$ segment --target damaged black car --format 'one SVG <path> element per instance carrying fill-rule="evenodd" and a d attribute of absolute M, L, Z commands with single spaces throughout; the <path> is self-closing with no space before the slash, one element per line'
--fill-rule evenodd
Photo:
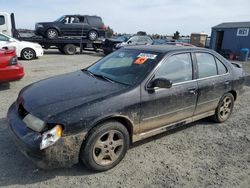
<path fill-rule="evenodd" d="M 176 127 L 210 116 L 215 122 L 224 122 L 230 117 L 236 100 L 243 91 L 244 73 L 240 65 L 231 63 L 215 52 L 211 50 L 193 47 L 161 46 L 154 45 L 152 46 L 143 46 L 125 47 L 105 57 L 86 69 L 50 78 L 31 84 L 21 90 L 16 101 L 10 107 L 7 115 L 10 131 L 20 150 L 40 168 L 68 167 L 81 161 L 87 168 L 97 171 L 103 171 L 113 168 L 121 161 L 132 143 L 163 132 Z"/>

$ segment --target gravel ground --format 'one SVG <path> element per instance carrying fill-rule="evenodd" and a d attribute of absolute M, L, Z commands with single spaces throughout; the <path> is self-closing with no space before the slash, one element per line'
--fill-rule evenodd
<path fill-rule="evenodd" d="M 15 100 L 20 89 L 29 84 L 35 81 L 55 75 L 73 71 L 85 67 L 99 59 L 102 55 L 88 53 L 83 55 L 67 56 L 50 51 L 43 57 L 37 60 L 21 63 L 25 66 L 26 75 L 21 81 L 0 85 L 0 177 L 0 186 L 9 187 L 101 187 L 211 187 L 250 187 L 250 91 L 250 79 L 246 82 L 245 92 L 242 96 L 236 103 L 234 111 L 231 117 L 226 123 L 216 124 L 207 119 L 196 122 L 174 131 L 168 132 L 135 144 L 128 152 L 125 158 L 118 166 L 111 170 L 103 173 L 90 173 L 79 165 L 77 165 L 69 169 L 58 169 L 47 171 L 38 169 L 27 159 L 22 155 L 14 144 L 7 130 L 6 113 L 9 106 Z M 243 63 L 244 68 L 250 76 L 250 63 Z"/>

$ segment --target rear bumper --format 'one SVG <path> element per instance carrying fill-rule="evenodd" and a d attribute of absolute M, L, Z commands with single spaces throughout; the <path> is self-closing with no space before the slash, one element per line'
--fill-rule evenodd
<path fill-rule="evenodd" d="M 19 116 L 17 110 L 15 102 L 9 109 L 7 116 L 9 127 L 10 132 L 16 144 L 22 153 L 40 168 L 47 169 L 63 167 L 70 167 L 75 164 L 79 162 L 79 154 L 81 146 L 86 134 L 84 133 L 80 133 L 75 135 L 63 137 L 53 145 L 43 150 L 40 150 L 40 145 L 42 138 L 41 133 L 36 132 L 28 128 Z"/>
<path fill-rule="evenodd" d="M 0 68 L 0 83 L 13 81 L 18 80 L 20 80 L 24 75 L 24 71 L 23 67 L 19 64 L 16 65 L 8 66 L 4 68 Z"/>

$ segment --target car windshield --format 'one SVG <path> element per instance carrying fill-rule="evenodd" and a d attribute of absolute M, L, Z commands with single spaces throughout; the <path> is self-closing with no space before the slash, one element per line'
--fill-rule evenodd
<path fill-rule="evenodd" d="M 56 22 L 60 22 L 64 20 L 65 16 L 61 16 L 61 17 L 54 21 Z"/>
<path fill-rule="evenodd" d="M 151 52 L 139 50 L 125 49 L 121 49 L 105 57 L 99 61 L 95 64 L 89 67 L 87 70 L 88 71 L 95 76 L 101 76 L 112 81 L 123 84 L 128 85 L 134 85 L 141 82 L 150 72 L 156 65 L 160 60 L 162 58 L 162 54 L 157 52 Z"/>

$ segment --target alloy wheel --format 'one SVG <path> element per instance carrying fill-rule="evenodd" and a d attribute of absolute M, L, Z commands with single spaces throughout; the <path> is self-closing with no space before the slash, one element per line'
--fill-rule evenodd
<path fill-rule="evenodd" d="M 225 97 L 223 100 L 219 109 L 219 114 L 222 119 L 227 119 L 230 114 L 231 114 L 232 106 L 232 99 L 229 97 Z"/>
<path fill-rule="evenodd" d="M 93 156 L 94 160 L 98 165 L 105 166 L 109 165 L 113 163 L 119 158 L 122 153 L 124 145 L 124 141 L 123 134 L 120 132 L 116 130 L 111 130 L 101 135 L 97 140 L 94 146 L 93 151 Z"/>
<path fill-rule="evenodd" d="M 51 38 L 55 38 L 57 35 L 56 31 L 52 30 L 51 29 L 48 33 L 48 37 Z"/>
<path fill-rule="evenodd" d="M 30 60 L 34 58 L 34 52 L 31 50 L 25 50 L 23 53 L 23 55 L 26 60 Z"/>
<path fill-rule="evenodd" d="M 90 40 L 96 40 L 97 36 L 97 33 L 93 31 L 89 33 L 89 36 Z"/>

